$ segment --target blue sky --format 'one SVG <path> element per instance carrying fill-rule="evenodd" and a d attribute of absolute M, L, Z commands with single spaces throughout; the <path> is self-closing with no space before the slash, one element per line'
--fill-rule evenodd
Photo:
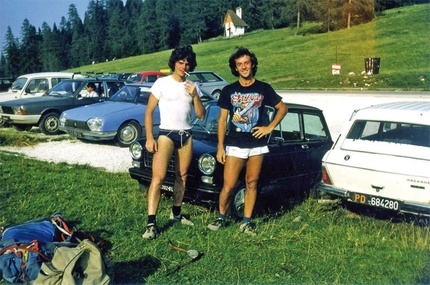
<path fill-rule="evenodd" d="M 70 4 L 75 4 L 78 11 L 79 17 L 83 20 L 90 0 L 0 0 L 0 50 L 4 45 L 7 28 L 9 25 L 15 38 L 21 38 L 21 27 L 25 18 L 29 19 L 29 23 L 37 29 L 42 27 L 42 23 L 45 22 L 52 28 L 55 22 L 58 28 L 63 16 L 68 20 L 68 11 Z"/>

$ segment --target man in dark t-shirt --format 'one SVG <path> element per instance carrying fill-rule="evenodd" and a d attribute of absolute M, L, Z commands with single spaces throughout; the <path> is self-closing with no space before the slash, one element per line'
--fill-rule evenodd
<path fill-rule="evenodd" d="M 218 104 L 221 109 L 218 124 L 218 140 L 217 161 L 224 165 L 224 184 L 219 199 L 219 214 L 217 219 L 207 227 L 211 230 L 217 230 L 225 225 L 226 213 L 230 204 L 232 195 L 240 173 L 244 164 L 246 164 L 246 185 L 244 218 L 240 226 L 240 231 L 247 234 L 255 235 L 255 231 L 250 222 L 257 196 L 257 184 L 264 156 L 269 150 L 267 144 L 266 136 L 276 127 L 286 114 L 288 110 L 282 99 L 269 84 L 259 81 L 254 78 L 257 71 L 258 62 L 256 56 L 246 48 L 241 47 L 229 58 L 229 65 L 233 75 L 238 77 L 238 81 L 224 87 L 219 98 Z M 269 122 L 264 111 L 265 104 L 274 107 L 277 111 L 273 120 Z M 226 136 L 227 124 L 229 124 L 229 134 Z"/>

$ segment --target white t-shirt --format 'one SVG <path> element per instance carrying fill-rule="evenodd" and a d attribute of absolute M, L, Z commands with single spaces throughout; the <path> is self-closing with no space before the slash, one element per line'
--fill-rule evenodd
<path fill-rule="evenodd" d="M 160 129 L 173 130 L 186 130 L 191 129 L 191 117 L 193 106 L 193 99 L 185 90 L 185 82 L 177 82 L 171 75 L 157 79 L 151 88 L 151 92 L 159 101 L 158 103 L 160 111 Z M 200 98 L 202 95 L 200 89 L 196 86 Z"/>
<path fill-rule="evenodd" d="M 94 91 L 90 92 L 92 93 L 88 93 L 86 97 L 99 97 L 99 95 Z"/>

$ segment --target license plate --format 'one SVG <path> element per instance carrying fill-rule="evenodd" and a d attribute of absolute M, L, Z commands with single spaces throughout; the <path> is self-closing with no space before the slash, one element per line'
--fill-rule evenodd
<path fill-rule="evenodd" d="M 371 206 L 386 209 L 394 210 L 399 211 L 402 207 L 402 202 L 396 200 L 379 197 L 364 194 L 356 193 L 351 193 L 350 197 L 354 203 L 365 204 Z"/>
<path fill-rule="evenodd" d="M 162 185 L 161 187 L 161 191 L 162 190 L 170 192 L 173 192 L 173 187 L 172 186 Z"/>
<path fill-rule="evenodd" d="M 77 138 L 81 138 L 82 136 L 82 134 L 78 132 L 74 131 L 69 131 L 69 133 L 72 137 L 73 136 Z"/>

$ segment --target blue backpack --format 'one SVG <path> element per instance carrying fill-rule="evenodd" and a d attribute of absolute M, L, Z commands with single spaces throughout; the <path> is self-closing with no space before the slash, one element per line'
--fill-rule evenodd
<path fill-rule="evenodd" d="M 49 218 L 46 218 L 28 221 L 22 224 L 10 226 L 0 230 L 0 273 L 7 282 L 14 283 L 25 283 L 36 279 L 40 270 L 42 263 L 51 261 L 56 246 L 66 241 L 68 246 L 70 246 L 70 240 L 73 234 L 70 228 L 62 218 L 60 214 L 55 214 Z"/>

